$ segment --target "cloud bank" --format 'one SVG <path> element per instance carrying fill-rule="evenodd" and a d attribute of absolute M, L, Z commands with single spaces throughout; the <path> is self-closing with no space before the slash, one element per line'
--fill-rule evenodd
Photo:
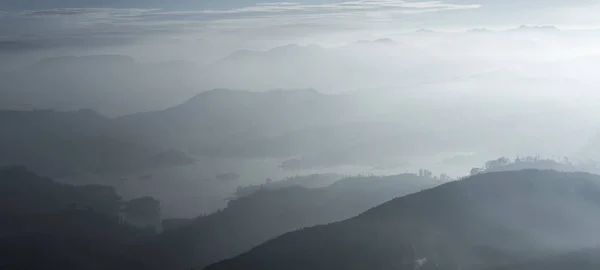
<path fill-rule="evenodd" d="M 253 36 L 278 37 L 282 35 L 301 36 L 307 33 L 302 31 L 324 32 L 342 29 L 362 29 L 375 26 L 382 23 L 387 24 L 414 19 L 420 14 L 427 13 L 447 12 L 481 8 L 476 4 L 452 4 L 441 1 L 428 1 L 412 2 L 397 0 L 360 0 L 325 4 L 307 4 L 287 2 L 261 3 L 249 6 L 227 9 L 214 9 L 171 11 L 159 9 L 67 8 L 50 9 L 21 12 L 4 12 L 0 14 L 0 42 L 32 44 L 28 47 L 79 46 L 121 44 L 147 38 L 182 36 L 193 36 L 199 38 L 216 38 L 220 35 Z"/>

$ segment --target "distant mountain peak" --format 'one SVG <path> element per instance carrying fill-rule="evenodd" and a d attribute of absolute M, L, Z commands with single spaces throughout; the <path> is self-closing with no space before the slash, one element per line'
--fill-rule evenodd
<path fill-rule="evenodd" d="M 359 41 L 355 41 L 354 44 L 368 44 L 372 43 L 368 40 L 357 40 Z"/>
<path fill-rule="evenodd" d="M 275 47 L 269 50 L 269 52 L 274 52 L 283 51 L 300 48 L 303 46 L 296 44 L 288 44 L 286 45 Z"/>
<path fill-rule="evenodd" d="M 221 60 L 242 60 L 247 58 L 258 57 L 271 54 L 283 54 L 291 52 L 306 51 L 312 51 L 326 49 L 321 46 L 316 44 L 301 45 L 297 44 L 290 44 L 286 45 L 280 46 L 265 50 L 258 50 L 240 49 L 233 52 Z"/>
<path fill-rule="evenodd" d="M 515 29 L 512 29 L 512 31 L 559 31 L 559 29 L 555 26 L 550 25 L 534 26 L 521 25 L 521 26 Z"/>
<path fill-rule="evenodd" d="M 368 40 L 359 40 L 354 42 L 348 45 L 368 45 L 372 44 L 385 45 L 392 45 L 397 44 L 397 42 L 389 38 L 380 38 L 372 41 Z"/>
<path fill-rule="evenodd" d="M 373 43 L 382 44 L 395 44 L 397 43 L 393 40 L 389 38 L 382 38 L 378 39 L 374 41 L 373 42 Z"/>
<path fill-rule="evenodd" d="M 290 44 L 286 45 L 275 47 L 267 51 L 272 53 L 275 52 L 275 53 L 280 52 L 288 52 L 292 50 L 307 49 L 315 49 L 319 50 L 320 49 L 324 49 L 322 46 L 315 44 L 299 45 L 301 44 Z"/>
<path fill-rule="evenodd" d="M 184 103 L 188 103 L 196 101 L 202 99 L 208 98 L 212 96 L 218 95 L 231 93 L 236 91 L 231 89 L 225 88 L 218 88 L 206 91 L 197 94 L 191 98 L 187 101 Z"/>
<path fill-rule="evenodd" d="M 416 33 L 435 33 L 435 31 L 429 29 L 425 29 L 421 28 L 422 29 L 419 29 L 413 32 Z"/>
<path fill-rule="evenodd" d="M 472 33 L 483 33 L 494 32 L 490 30 L 485 28 L 473 28 L 468 30 L 465 32 Z"/>

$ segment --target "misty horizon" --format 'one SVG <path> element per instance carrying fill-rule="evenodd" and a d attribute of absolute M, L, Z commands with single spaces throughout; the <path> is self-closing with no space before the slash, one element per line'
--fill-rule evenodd
<path fill-rule="evenodd" d="M 1 270 L 175 270 L 194 269 L 217 270 L 600 270 L 600 76 L 600 1 L 588 0 L 437 0 L 296 0 L 292 2 L 244 0 L 0 0 L 0 257 Z"/>

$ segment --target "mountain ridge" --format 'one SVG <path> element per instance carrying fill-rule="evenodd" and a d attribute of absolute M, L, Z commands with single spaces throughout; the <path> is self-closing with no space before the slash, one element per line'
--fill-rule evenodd
<path fill-rule="evenodd" d="M 590 201 L 596 208 L 584 207 L 589 199 L 600 195 L 600 177 L 584 173 L 561 173 L 549 171 L 526 170 L 515 172 L 504 172 L 484 174 L 449 183 L 421 192 L 392 200 L 353 218 L 329 225 L 314 227 L 286 234 L 237 257 L 209 266 L 206 270 L 265 269 L 278 269 L 285 264 L 288 269 L 346 269 L 374 269 L 414 269 L 419 258 L 430 260 L 420 269 L 476 269 L 534 258 L 559 251 L 566 251 L 600 242 L 600 238 L 589 236 L 600 223 L 600 219 L 587 218 L 599 213 L 600 200 Z M 572 188 L 574 193 L 557 195 L 566 188 Z M 571 209 L 581 209 L 577 214 L 571 213 Z M 570 222 L 557 222 L 565 218 Z M 553 200 L 557 202 L 544 205 Z"/>

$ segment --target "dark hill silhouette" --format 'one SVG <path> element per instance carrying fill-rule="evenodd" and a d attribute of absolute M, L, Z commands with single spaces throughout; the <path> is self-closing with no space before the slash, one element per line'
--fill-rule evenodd
<path fill-rule="evenodd" d="M 40 234 L 31 234 L 28 235 L 4 238 L 0 238 L 0 269 L 7 269 L 37 270 L 44 269 L 82 270 L 103 269 L 121 270 L 144 269 L 148 269 L 139 261 L 133 260 L 125 256 L 122 251 L 116 250 L 114 243 L 106 243 L 101 244 L 95 243 L 91 245 L 89 240 L 84 238 L 71 236 L 69 237 L 62 237 L 54 235 Z"/>
<path fill-rule="evenodd" d="M 197 219 L 185 227 L 166 232 L 156 240 L 147 253 L 143 253 L 141 257 L 156 260 L 148 262 L 160 269 L 184 269 L 192 267 L 201 267 L 240 254 L 261 243 L 286 232 L 319 224 L 325 224 L 349 218 L 390 199 L 434 186 L 439 182 L 433 179 L 406 174 L 386 177 L 353 177 L 342 180 L 328 187 L 311 189 L 298 186 L 273 190 L 262 189 L 250 195 L 230 201 L 227 207 L 221 211 Z"/>
<path fill-rule="evenodd" d="M 161 215 L 160 202 L 151 197 L 143 197 L 124 202 L 113 186 L 93 185 L 74 185 L 58 183 L 49 178 L 39 176 L 22 166 L 13 166 L 0 169 L 0 196 L 2 200 L 0 207 L 0 215 L 8 217 L 14 216 L 27 218 L 51 215 L 68 211 L 85 210 L 110 220 L 114 223 L 126 223 L 144 228 L 149 227 L 159 228 Z M 2 230 L 1 234 L 7 231 Z"/>
<path fill-rule="evenodd" d="M 206 270 L 263 269 L 437 269 L 476 269 L 511 263 L 554 253 L 588 247 L 600 243 L 597 232 L 600 225 L 600 176 L 583 173 L 565 173 L 550 171 L 525 170 L 524 171 L 481 174 L 387 202 L 354 218 L 337 223 L 309 228 L 286 234 L 259 246 L 244 254 L 207 267 Z"/>
<path fill-rule="evenodd" d="M 0 111 L 0 125 L 8 127 L 0 131 L 2 139 L 0 143 L 0 166 L 6 166 L 14 164 L 22 164 L 41 174 L 52 176 L 69 176 L 78 172 L 109 173 L 137 170 L 145 168 L 185 164 L 189 164 L 194 161 L 177 151 L 165 151 L 160 148 L 141 144 L 130 139 L 133 138 L 124 126 L 91 110 L 83 110 L 68 112 L 61 112 L 49 110 L 38 110 L 36 111 Z"/>
<path fill-rule="evenodd" d="M 398 120 L 381 120 L 381 113 L 385 113 L 386 109 L 375 109 L 358 93 L 334 95 L 321 94 L 313 89 L 279 90 L 256 92 L 217 89 L 202 93 L 177 106 L 165 110 L 136 114 L 120 117 L 115 120 L 137 134 L 132 140 L 152 145 L 189 151 L 201 156 L 217 157 L 267 157 L 285 159 L 296 158 L 283 164 L 284 168 L 304 168 L 318 166 L 335 166 L 343 164 L 372 165 L 389 156 L 424 154 L 437 151 L 454 151 L 466 147 L 474 147 L 474 139 L 463 136 L 464 130 L 459 127 L 442 134 L 422 123 L 409 123 Z"/>
<path fill-rule="evenodd" d="M 121 198 L 112 187 L 102 186 L 74 186 L 57 183 L 48 178 L 38 176 L 23 167 L 16 166 L 0 169 L 0 269 L 63 269 L 67 270 L 92 269 L 148 269 L 139 258 L 132 257 L 127 255 L 134 244 L 155 234 L 153 229 L 140 229 L 126 224 L 119 214 L 122 204 Z"/>
<path fill-rule="evenodd" d="M 208 153 L 210 149 L 220 149 L 225 146 L 242 144 L 246 142 L 280 134 L 287 131 L 314 126 L 331 124 L 347 120 L 356 115 L 352 110 L 352 101 L 342 96 L 333 96 L 321 94 L 312 89 L 305 89 L 284 91 L 278 90 L 263 92 L 253 92 L 218 89 L 201 93 L 180 105 L 162 111 L 134 114 L 118 118 L 117 121 L 138 132 L 139 137 L 155 145 L 165 145 L 181 149 L 196 148 Z"/>
<path fill-rule="evenodd" d="M 115 188 L 107 186 L 90 185 L 84 186 L 75 186 L 58 183 L 49 178 L 39 176 L 33 173 L 22 166 L 13 166 L 0 169 L 0 195 L 2 202 L 0 205 L 0 214 L 23 215 L 30 215 L 55 213 L 72 208 L 79 209 L 91 209 L 96 212 L 107 216 L 114 217 L 118 216 L 121 205 L 121 198 L 116 192 Z"/>

